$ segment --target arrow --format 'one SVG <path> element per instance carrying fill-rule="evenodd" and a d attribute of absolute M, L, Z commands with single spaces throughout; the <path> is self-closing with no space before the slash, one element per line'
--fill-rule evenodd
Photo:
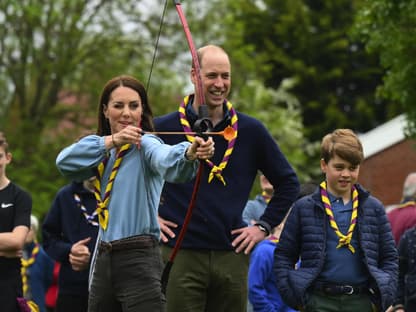
<path fill-rule="evenodd" d="M 210 136 L 211 135 L 216 135 L 223 136 L 225 140 L 229 141 L 233 139 L 235 135 L 235 131 L 231 126 L 227 126 L 223 131 L 213 132 L 212 131 L 202 132 L 201 134 Z M 192 132 L 174 131 L 142 131 L 142 134 L 166 135 L 197 135 L 201 133 L 196 132 Z"/>

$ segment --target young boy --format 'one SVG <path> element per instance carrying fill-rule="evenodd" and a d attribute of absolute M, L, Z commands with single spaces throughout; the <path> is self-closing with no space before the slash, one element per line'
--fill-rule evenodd
<path fill-rule="evenodd" d="M 29 232 L 32 203 L 30 195 L 8 179 L 6 175 L 6 166 L 11 162 L 12 156 L 8 149 L 8 145 L 5 137 L 0 131 L 0 303 L 1 311 L 15 312 L 19 311 L 17 298 L 23 296 L 22 290 L 21 267 L 21 258 L 26 236 Z"/>
<path fill-rule="evenodd" d="M 259 221 L 261 216 L 263 215 L 266 208 L 269 202 L 273 196 L 274 191 L 274 187 L 266 177 L 262 173 L 260 176 L 260 186 L 262 191 L 261 194 L 256 195 L 255 199 L 249 200 L 246 205 L 243 211 L 243 220 L 250 226 L 255 224 Z"/>
<path fill-rule="evenodd" d="M 282 300 L 277 288 L 276 278 L 273 274 L 273 257 L 274 251 L 279 240 L 280 235 L 284 225 L 285 220 L 273 229 L 272 234 L 262 241 L 259 242 L 251 254 L 248 275 L 248 294 L 249 300 L 252 306 L 252 311 L 259 312 L 273 311 L 286 312 L 294 312 L 296 311 L 287 306 Z"/>
<path fill-rule="evenodd" d="M 357 136 L 350 129 L 338 129 L 324 137 L 321 144 L 321 169 L 325 175 L 325 179 L 314 193 L 304 197 L 295 203 L 286 223 L 279 243 L 276 248 L 274 268 L 279 291 L 284 301 L 292 307 L 308 312 L 317 311 L 334 311 L 357 312 L 384 311 L 393 303 L 396 291 L 398 270 L 398 257 L 390 226 L 382 204 L 357 183 L 360 165 L 363 160 L 363 148 Z M 300 257 L 302 262 L 300 267 L 295 271 L 294 266 Z"/>

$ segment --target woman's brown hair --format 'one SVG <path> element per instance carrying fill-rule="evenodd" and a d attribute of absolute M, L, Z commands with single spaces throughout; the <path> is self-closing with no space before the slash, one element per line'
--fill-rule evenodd
<path fill-rule="evenodd" d="M 109 102 L 111 93 L 117 88 L 121 86 L 127 87 L 132 89 L 136 91 L 139 95 L 141 99 L 143 111 L 142 115 L 141 124 L 141 128 L 145 131 L 154 131 L 153 114 L 148 102 L 147 93 L 143 84 L 132 76 L 125 75 L 121 75 L 113 78 L 106 83 L 101 94 L 100 98 L 98 114 L 98 124 L 97 135 L 103 136 L 104 135 L 111 135 L 111 130 L 110 125 L 108 120 L 104 114 L 104 108 Z"/>

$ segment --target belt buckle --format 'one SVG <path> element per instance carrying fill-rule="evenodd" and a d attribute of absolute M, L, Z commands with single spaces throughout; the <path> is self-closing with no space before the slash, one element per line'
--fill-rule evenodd
<path fill-rule="evenodd" d="M 113 248 L 112 244 L 110 243 L 112 242 L 101 242 L 101 246 L 102 252 L 107 253 L 111 252 Z"/>
<path fill-rule="evenodd" d="M 354 293 L 354 289 L 353 286 L 349 285 L 345 285 L 344 287 L 343 285 L 343 290 L 345 290 L 345 294 L 348 295 L 352 295 Z"/>

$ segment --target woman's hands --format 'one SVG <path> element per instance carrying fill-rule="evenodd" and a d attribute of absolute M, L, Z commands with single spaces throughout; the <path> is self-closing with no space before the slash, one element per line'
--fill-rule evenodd
<path fill-rule="evenodd" d="M 106 146 L 108 149 L 113 148 L 113 147 L 118 148 L 126 144 L 134 144 L 140 147 L 140 145 L 142 137 L 142 128 L 130 125 L 121 130 L 121 131 L 112 134 L 106 138 Z"/>
<path fill-rule="evenodd" d="M 142 129 L 135 126 L 129 125 L 118 132 L 110 135 L 105 138 L 106 149 L 110 149 L 114 147 L 118 148 L 126 144 L 136 144 L 139 148 L 141 143 L 142 137 Z M 210 137 L 206 140 L 200 137 L 195 137 L 195 139 L 191 145 L 186 151 L 185 155 L 188 160 L 204 159 L 208 159 L 213 156 L 215 151 L 214 144 L 212 137 Z"/>

